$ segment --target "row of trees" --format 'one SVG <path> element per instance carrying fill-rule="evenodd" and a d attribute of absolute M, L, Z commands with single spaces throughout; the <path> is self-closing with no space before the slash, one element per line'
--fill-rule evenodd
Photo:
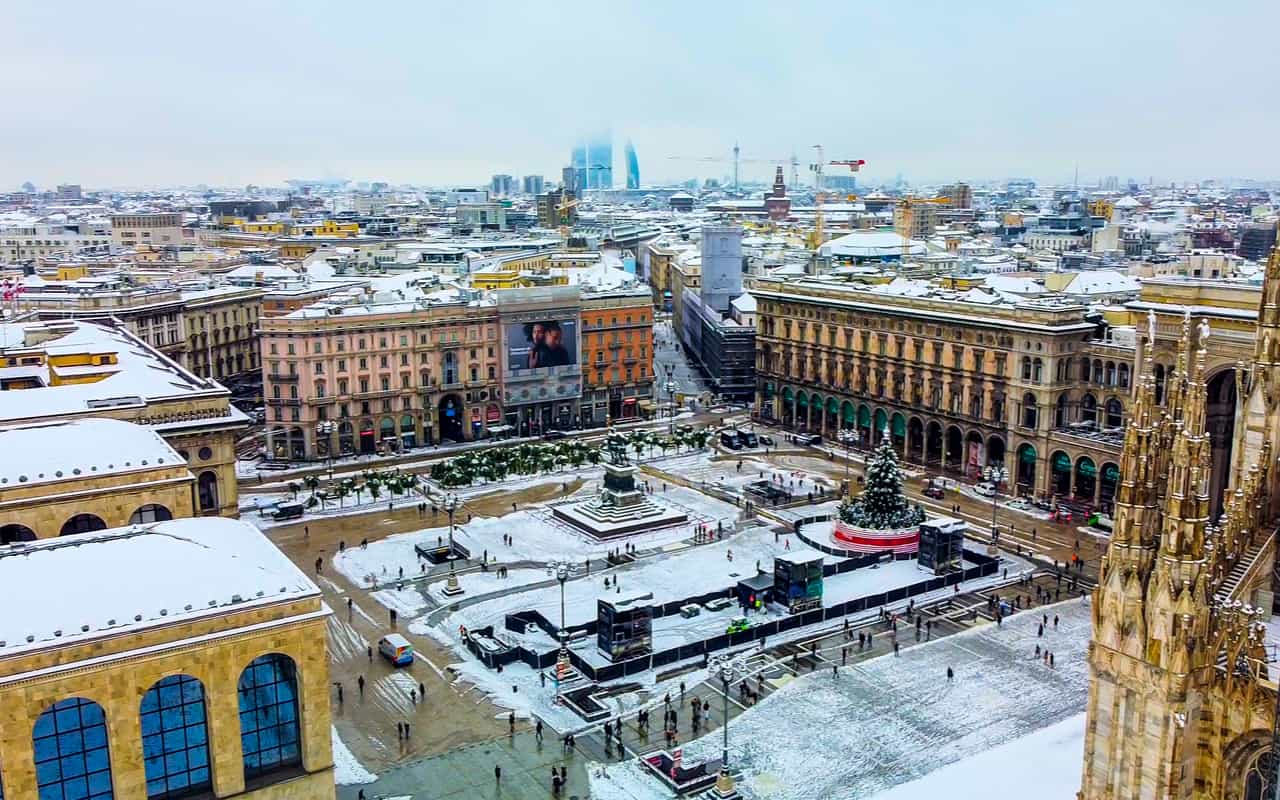
<path fill-rule="evenodd" d="M 319 506 L 323 509 L 330 502 L 336 500 L 341 508 L 348 497 L 354 497 L 356 505 L 361 504 L 363 496 L 367 494 L 372 502 L 378 501 L 382 496 L 399 497 L 413 491 L 420 479 L 417 474 L 395 470 L 366 470 L 358 475 L 331 482 L 324 490 L 320 489 L 321 480 L 318 476 L 310 475 L 303 479 L 302 483 L 292 482 L 287 487 L 295 499 L 304 487 L 311 493 L 305 503 L 308 508 Z"/>
<path fill-rule="evenodd" d="M 433 464 L 430 473 L 431 479 L 446 488 L 468 486 L 478 482 L 500 481 L 514 475 L 532 475 L 597 464 L 603 460 L 602 449 L 596 445 L 574 440 L 564 440 L 559 442 L 524 443 L 511 447 L 502 447 L 470 452 Z M 639 458 L 646 454 L 704 448 L 711 436 L 706 430 L 681 428 L 666 436 L 647 431 L 632 431 L 626 435 L 628 448 Z"/>

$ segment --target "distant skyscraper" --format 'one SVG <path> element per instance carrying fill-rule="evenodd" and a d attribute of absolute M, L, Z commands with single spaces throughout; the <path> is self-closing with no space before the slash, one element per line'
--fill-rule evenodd
<path fill-rule="evenodd" d="M 544 178 L 540 175 L 525 175 L 522 180 L 522 189 L 525 194 L 534 195 L 542 194 L 544 190 Z"/>
<path fill-rule="evenodd" d="M 624 149 L 624 154 L 626 165 L 626 188 L 630 190 L 636 190 L 640 188 L 640 181 L 637 155 L 633 143 L 628 139 Z"/>
<path fill-rule="evenodd" d="M 492 176 L 491 181 L 491 192 L 494 197 L 508 197 L 513 193 L 514 185 L 512 176 L 504 174 L 497 174 Z"/>
<path fill-rule="evenodd" d="M 583 143 L 573 148 L 571 155 L 571 166 L 578 174 L 581 189 L 612 189 L 612 168 L 613 162 L 611 133 L 605 132 L 586 139 Z"/>

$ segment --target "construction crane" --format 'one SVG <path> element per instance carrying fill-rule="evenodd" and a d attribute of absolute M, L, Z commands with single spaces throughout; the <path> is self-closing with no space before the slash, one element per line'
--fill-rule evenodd
<path fill-rule="evenodd" d="M 825 216 L 823 207 L 825 199 L 824 184 L 825 165 L 847 166 L 851 172 L 857 172 L 866 162 L 861 159 L 847 159 L 827 161 L 824 155 L 824 148 L 820 145 L 814 145 L 817 154 L 816 161 L 809 166 L 814 175 L 815 203 L 815 226 L 810 241 L 811 249 L 816 251 L 824 241 Z M 851 200 L 856 196 L 850 195 Z"/>
<path fill-rule="evenodd" d="M 903 226 L 905 233 L 899 232 L 903 239 L 900 264 L 905 262 L 910 253 L 911 237 L 914 227 L 914 210 L 915 205 L 928 204 L 949 205 L 952 200 L 948 197 L 922 198 L 905 197 L 897 201 L 897 208 L 902 210 Z"/>
<path fill-rule="evenodd" d="M 790 178 L 793 188 L 798 181 L 798 159 L 794 153 L 790 157 L 772 159 L 751 157 L 745 158 L 740 157 L 740 147 L 736 142 L 732 149 L 732 156 L 689 157 L 679 156 L 668 156 L 669 160 L 676 160 L 723 163 L 733 163 L 733 188 L 735 192 L 739 191 L 740 164 L 789 164 L 791 169 Z"/>
<path fill-rule="evenodd" d="M 570 224 L 571 220 L 571 212 L 578 206 L 579 202 L 577 199 L 562 199 L 562 202 L 555 206 L 559 219 L 560 224 L 559 229 L 560 234 L 567 242 L 571 228 Z"/>

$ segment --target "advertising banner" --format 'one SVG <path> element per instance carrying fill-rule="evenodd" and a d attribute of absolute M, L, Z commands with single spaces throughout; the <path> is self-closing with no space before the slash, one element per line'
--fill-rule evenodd
<path fill-rule="evenodd" d="M 576 365 L 578 360 L 577 321 L 572 318 L 557 318 L 533 322 L 511 323 L 506 326 L 507 362 L 507 371 L 516 373 L 532 370 L 554 370 L 559 367 Z"/>

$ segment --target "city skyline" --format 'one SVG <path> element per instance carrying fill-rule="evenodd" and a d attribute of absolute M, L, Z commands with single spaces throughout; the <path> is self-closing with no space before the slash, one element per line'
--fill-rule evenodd
<path fill-rule="evenodd" d="M 736 140 L 747 157 L 812 159 L 811 144 L 823 143 L 830 158 L 866 158 L 863 180 L 872 184 L 902 173 L 915 182 L 1026 176 L 1047 182 L 1110 175 L 1167 181 L 1210 176 L 1280 177 L 1280 163 L 1270 143 L 1278 57 L 1266 38 L 1280 19 L 1274 4 L 1242 0 L 1199 9 L 1144 3 L 999 10 L 982 6 L 932 6 L 904 15 L 884 9 L 804 6 L 784 14 L 763 4 L 741 7 L 736 13 L 668 4 L 618 6 L 585 49 L 561 19 L 580 16 L 571 7 L 555 15 L 534 9 L 402 9 L 394 26 L 377 17 L 350 18 L 321 3 L 303 16 L 269 5 L 242 19 L 192 5 L 149 15 L 146 47 L 117 47 L 110 7 L 79 3 L 74 11 L 19 2 L 0 36 L 0 70 L 17 123 L 0 130 L 0 147 L 13 156 L 0 166 L 0 186 L 77 182 L 92 186 L 279 184 L 289 177 L 314 176 L 441 185 L 478 182 L 495 173 L 557 175 L 580 131 L 609 127 L 626 133 L 646 159 L 645 182 L 729 175 L 728 164 L 693 165 L 670 157 L 727 156 Z M 286 34 L 297 44 L 289 58 L 274 58 L 261 46 Z M 769 164 L 744 167 L 744 178 L 768 179 Z M 496 46 L 477 59 L 473 33 Z M 614 57 L 638 47 L 650 51 L 643 59 Z M 445 79 L 450 72 L 467 73 L 468 81 Z M 1206 58 L 1187 59 L 1189 47 Z"/>

